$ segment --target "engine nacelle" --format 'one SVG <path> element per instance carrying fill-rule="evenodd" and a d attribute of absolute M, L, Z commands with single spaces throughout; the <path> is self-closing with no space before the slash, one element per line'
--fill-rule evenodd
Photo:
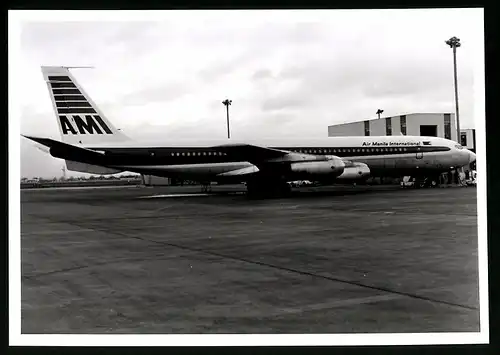
<path fill-rule="evenodd" d="M 306 176 L 325 176 L 338 177 L 343 173 L 345 165 L 341 159 L 337 157 L 329 157 L 329 160 L 323 161 L 318 161 L 300 162 L 292 163 L 290 168 L 292 173 L 297 175 Z"/>
<path fill-rule="evenodd" d="M 354 162 L 350 163 L 347 163 L 344 169 L 342 174 L 335 179 L 343 181 L 343 180 L 350 181 L 363 180 L 367 179 L 370 175 L 370 170 L 368 166 L 363 163 Z"/>

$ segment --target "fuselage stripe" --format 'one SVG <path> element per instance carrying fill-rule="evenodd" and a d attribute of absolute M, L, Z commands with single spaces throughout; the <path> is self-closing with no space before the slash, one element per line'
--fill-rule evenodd
<path fill-rule="evenodd" d="M 186 164 L 230 162 L 239 162 L 244 160 L 236 154 L 227 155 L 226 153 L 209 148 L 191 147 L 162 147 L 140 148 L 101 148 L 93 147 L 92 149 L 104 152 L 103 159 L 108 162 L 114 165 L 130 165 L 181 164 Z M 450 147 L 440 146 L 411 146 L 407 147 L 326 147 L 322 148 L 314 147 L 304 147 L 298 148 L 282 147 L 273 149 L 289 151 L 290 153 L 314 155 L 318 156 L 333 155 L 342 158 L 356 157 L 357 158 L 398 155 L 407 156 L 411 155 L 416 157 L 418 155 L 439 152 L 445 152 L 450 150 Z"/>

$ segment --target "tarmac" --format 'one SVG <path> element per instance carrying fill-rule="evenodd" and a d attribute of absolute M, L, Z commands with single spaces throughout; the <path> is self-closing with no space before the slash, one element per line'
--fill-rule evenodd
<path fill-rule="evenodd" d="M 155 187 L 22 190 L 21 195 L 22 300 L 22 333 L 82 334 L 111 333 L 380 333 L 419 332 L 478 332 L 479 326 L 476 188 L 461 188 L 408 190 L 393 186 L 369 186 L 295 189 L 291 197 L 270 199 L 251 199 L 243 194 L 244 186 L 216 186 L 211 194 L 201 193 L 199 187 Z"/>

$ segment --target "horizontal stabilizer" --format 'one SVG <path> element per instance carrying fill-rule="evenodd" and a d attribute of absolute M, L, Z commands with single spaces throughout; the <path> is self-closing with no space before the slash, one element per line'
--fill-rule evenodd
<path fill-rule="evenodd" d="M 41 151 L 45 153 L 50 155 L 50 152 L 48 147 L 44 145 L 40 144 L 36 142 L 34 142 L 34 146 Z"/>
<path fill-rule="evenodd" d="M 65 159 L 76 160 L 86 163 L 97 164 L 103 160 L 104 156 L 102 153 L 89 149 L 77 146 L 62 142 L 50 138 L 36 137 L 32 136 L 28 136 L 22 135 L 25 137 L 48 148 L 51 155 L 57 158 Z"/>

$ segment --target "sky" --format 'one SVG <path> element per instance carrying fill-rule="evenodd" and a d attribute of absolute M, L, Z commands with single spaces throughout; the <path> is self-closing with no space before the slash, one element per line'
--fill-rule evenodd
<path fill-rule="evenodd" d="M 231 99 L 230 114 L 231 137 L 237 140 L 262 137 L 326 137 L 328 125 L 376 118 L 375 110 L 382 108 L 387 116 L 421 112 L 454 112 L 453 59 L 452 50 L 443 42 L 453 36 L 459 37 L 462 44 L 457 54 L 461 128 L 474 128 L 474 82 L 481 73 L 474 69 L 483 30 L 482 9 L 433 9 L 429 10 L 409 10 L 179 11 L 134 12 L 118 11 L 99 12 L 81 11 L 33 12 L 20 22 L 20 36 L 16 48 L 19 52 L 17 70 L 11 73 L 13 79 L 23 83 L 20 102 L 15 103 L 20 115 L 20 133 L 60 138 L 48 91 L 40 70 L 41 65 L 93 66 L 93 69 L 73 69 L 74 76 L 111 121 L 128 135 L 138 140 L 159 139 L 168 144 L 169 139 L 227 138 L 225 98 Z M 25 138 L 20 138 L 21 177 L 60 177 L 63 161 L 47 155 Z M 68 176 L 82 174 L 68 172 Z"/>

